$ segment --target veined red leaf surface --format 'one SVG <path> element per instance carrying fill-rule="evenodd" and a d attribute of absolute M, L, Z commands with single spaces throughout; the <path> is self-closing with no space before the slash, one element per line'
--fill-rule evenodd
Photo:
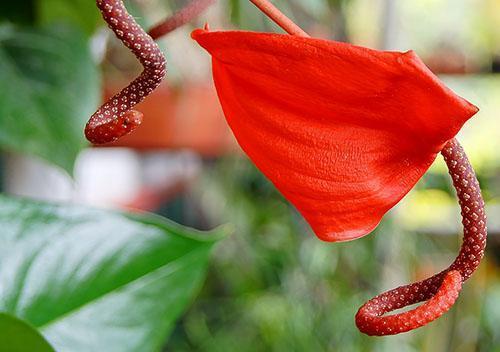
<path fill-rule="evenodd" d="M 467 120 L 477 112 L 477 108 L 451 91 L 433 75 L 414 52 L 384 52 L 332 41 L 278 34 L 237 31 L 212 32 L 196 29 L 192 37 L 212 55 L 214 82 L 227 120 L 239 144 L 257 166 L 306 219 L 319 238 L 326 241 L 346 241 L 368 234 L 377 226 L 384 214 L 409 192 L 429 167 L 446 142 L 453 138 Z"/>

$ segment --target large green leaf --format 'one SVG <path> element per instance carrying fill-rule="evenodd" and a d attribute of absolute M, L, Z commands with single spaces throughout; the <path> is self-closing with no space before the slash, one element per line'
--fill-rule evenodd
<path fill-rule="evenodd" d="M 7 314 L 0 313 L 0 352 L 53 352 L 54 350 L 40 334 L 33 328 L 24 322 Z"/>
<path fill-rule="evenodd" d="M 78 153 L 85 144 L 83 130 L 86 121 L 97 106 L 100 89 L 97 69 L 91 58 L 87 40 L 84 35 L 75 29 L 67 26 L 60 26 L 42 30 L 18 30 L 5 25 L 0 27 L 0 147 L 15 151 L 37 155 L 62 167 L 71 174 L 74 162 Z"/>
<path fill-rule="evenodd" d="M 185 228 L 152 215 L 133 215 L 92 209 L 76 206 L 61 206 L 0 197 L 0 309 L 24 320 L 36 327 L 58 351 L 84 352 L 91 351 L 159 351 L 175 321 L 193 298 L 205 276 L 209 254 L 213 245 L 226 231 L 222 229 L 211 233 L 203 233 Z"/>

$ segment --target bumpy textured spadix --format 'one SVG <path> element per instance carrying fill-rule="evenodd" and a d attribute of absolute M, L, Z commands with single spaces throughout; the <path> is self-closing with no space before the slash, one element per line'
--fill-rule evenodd
<path fill-rule="evenodd" d="M 477 108 L 455 94 L 441 83 L 426 67 L 414 52 L 383 52 L 332 41 L 278 34 L 235 31 L 223 32 L 196 30 L 192 37 L 211 54 L 213 59 L 213 77 L 226 118 L 240 145 L 256 165 L 295 206 L 309 223 L 319 238 L 328 241 L 344 241 L 366 235 L 376 227 L 383 215 L 409 191 L 427 170 L 448 140 L 452 139 L 466 121 L 477 112 Z"/>
<path fill-rule="evenodd" d="M 166 61 L 158 46 L 148 34 L 138 25 L 133 17 L 127 12 L 122 0 L 96 0 L 97 6 L 100 10 L 103 17 L 118 38 L 132 51 L 144 68 L 143 72 L 134 81 L 104 104 L 91 116 L 85 128 L 85 134 L 90 143 L 101 144 L 112 142 L 129 133 L 139 126 L 142 121 L 142 113 L 131 109 L 145 98 L 161 83 L 166 71 Z"/>

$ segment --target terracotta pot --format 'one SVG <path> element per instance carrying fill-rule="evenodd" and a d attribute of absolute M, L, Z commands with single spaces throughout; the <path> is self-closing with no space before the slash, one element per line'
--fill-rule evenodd
<path fill-rule="evenodd" d="M 141 103 L 136 106 L 135 110 L 141 111 L 144 115 L 144 121 L 134 132 L 107 146 L 118 146 L 144 150 L 153 149 L 191 149 L 205 156 L 217 156 L 237 149 L 235 141 L 224 117 L 213 85 L 200 83 L 188 83 L 179 88 L 171 88 L 165 84 L 160 86 L 157 90 Z M 106 85 L 105 90 L 105 99 L 110 97 L 124 87 L 126 83 L 113 82 Z"/>

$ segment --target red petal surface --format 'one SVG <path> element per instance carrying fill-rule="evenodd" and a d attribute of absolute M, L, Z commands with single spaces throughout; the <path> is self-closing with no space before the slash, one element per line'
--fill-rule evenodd
<path fill-rule="evenodd" d="M 403 53 L 378 51 L 337 42 L 277 34 L 235 31 L 215 32 L 196 30 L 192 37 L 213 56 L 213 76 L 220 100 L 227 120 L 240 145 L 258 167 L 307 220 L 319 238 L 326 241 L 344 241 L 366 235 L 376 227 L 383 215 L 409 191 L 426 171 L 446 142 L 455 136 L 466 120 L 477 112 L 477 108 L 449 90 L 430 72 L 414 52 Z"/>

